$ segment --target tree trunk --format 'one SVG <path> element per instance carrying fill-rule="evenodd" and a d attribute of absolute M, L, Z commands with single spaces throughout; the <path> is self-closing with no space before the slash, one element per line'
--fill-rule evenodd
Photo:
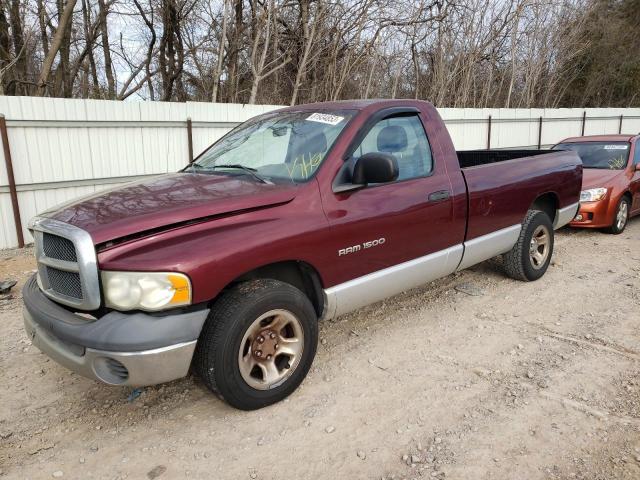
<path fill-rule="evenodd" d="M 178 99 L 182 99 L 184 95 L 181 80 L 181 76 L 184 64 L 184 51 L 181 33 L 180 19 L 180 15 L 177 4 L 175 0 L 164 0 L 162 8 L 162 23 L 163 31 L 160 43 L 159 61 L 163 88 L 162 97 L 162 101 L 169 101 L 173 99 L 175 90 L 178 94 Z"/>
<path fill-rule="evenodd" d="M 37 10 L 41 41 L 42 46 L 45 57 L 48 55 L 49 48 L 48 41 L 49 39 L 47 31 L 46 13 L 44 5 L 43 0 L 37 0 Z"/>
<path fill-rule="evenodd" d="M 71 98 L 73 93 L 72 88 L 72 82 L 70 58 L 71 50 L 71 36 L 72 18 L 68 22 L 64 24 L 62 38 L 59 49 L 59 62 L 56 68 L 55 77 L 55 92 L 61 92 L 62 98 Z M 59 11 L 59 17 L 64 13 L 63 0 L 58 0 Z M 58 29 L 61 28 L 59 24 Z"/>
<path fill-rule="evenodd" d="M 4 9 L 4 5 L 0 2 L 0 74 L 2 75 L 0 78 L 0 94 L 14 95 L 14 83 L 9 81 L 10 77 L 5 78 L 7 71 L 12 60 L 11 51 L 11 43 L 9 35 L 9 26 Z"/>
<path fill-rule="evenodd" d="M 68 0 L 68 1 L 60 17 L 56 31 L 51 43 L 48 53 L 45 57 L 41 71 L 37 82 L 38 88 L 38 96 L 42 96 L 45 94 L 48 80 L 55 57 L 60 49 L 68 26 L 70 25 L 73 12 L 76 2 L 76 0 Z"/>
<path fill-rule="evenodd" d="M 107 91 L 108 99 L 115 99 L 115 83 L 112 64 L 110 44 L 109 45 L 108 26 L 108 10 L 103 0 L 98 0 L 101 31 L 101 37 L 104 59 L 105 74 L 107 79 Z"/>
<path fill-rule="evenodd" d="M 94 42 L 95 40 L 93 36 L 91 16 L 91 8 L 87 4 L 87 0 L 82 0 L 82 9 L 84 25 L 85 38 L 88 48 L 87 54 L 88 60 L 87 77 L 90 75 L 92 79 L 92 98 L 100 98 L 100 87 L 94 53 Z M 88 77 L 87 79 L 87 85 L 88 83 Z"/>
<path fill-rule="evenodd" d="M 238 85 L 239 81 L 238 76 L 238 68 L 239 52 L 241 47 L 240 43 L 242 34 L 244 29 L 243 18 L 243 0 L 235 0 L 235 13 L 234 28 L 231 40 L 229 44 L 229 79 L 230 87 L 228 97 L 231 102 L 236 102 L 237 98 Z"/>
<path fill-rule="evenodd" d="M 16 57 L 13 69 L 13 78 L 23 80 L 27 78 L 27 62 L 25 52 L 23 52 L 24 42 L 22 25 L 23 23 L 20 13 L 20 4 L 19 0 L 12 0 L 10 7 L 10 20 L 13 39 L 14 50 Z M 14 83 L 14 95 L 18 95 L 26 93 L 19 83 Z"/>
<path fill-rule="evenodd" d="M 211 101 L 215 103 L 217 100 L 219 86 L 222 73 L 223 61 L 225 45 L 226 41 L 228 12 L 227 11 L 227 5 L 231 5 L 227 0 L 223 0 L 223 15 L 222 28 L 218 48 L 218 55 L 215 72 L 214 73 L 214 80 L 211 97 Z"/>
<path fill-rule="evenodd" d="M 309 13 L 310 0 L 300 0 L 300 15 L 303 35 L 303 54 L 298 65 L 290 105 L 295 105 L 297 101 L 300 87 L 301 87 L 306 76 L 307 63 L 311 48 L 314 42 L 317 28 L 318 18 L 321 14 L 321 7 L 318 7 L 316 14 L 316 18 L 310 31 L 309 32 L 310 11 Z"/>
<path fill-rule="evenodd" d="M 157 36 L 155 30 L 153 22 L 153 7 L 150 12 L 151 18 L 149 18 L 142 8 L 138 0 L 133 0 L 143 20 L 149 29 L 150 30 L 151 38 L 148 44 L 145 62 L 146 79 L 149 92 L 149 97 L 151 101 L 155 101 L 155 94 L 153 84 L 153 76 L 151 72 L 151 64 Z"/>

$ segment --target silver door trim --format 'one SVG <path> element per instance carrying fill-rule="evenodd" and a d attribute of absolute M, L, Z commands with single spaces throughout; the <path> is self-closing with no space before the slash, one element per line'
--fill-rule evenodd
<path fill-rule="evenodd" d="M 522 226 L 517 224 L 428 255 L 380 270 L 331 287 L 324 290 L 325 300 L 323 319 L 331 319 L 440 278 L 509 251 L 517 242 Z"/>
<path fill-rule="evenodd" d="M 325 306 L 323 318 L 330 319 L 357 309 L 453 273 L 462 259 L 463 245 L 459 244 L 443 250 L 377 271 L 337 285 L 325 290 Z"/>
<path fill-rule="evenodd" d="M 464 254 L 457 271 L 464 269 L 486 260 L 507 252 L 515 245 L 518 240 L 522 226 L 517 224 L 464 242 Z"/>

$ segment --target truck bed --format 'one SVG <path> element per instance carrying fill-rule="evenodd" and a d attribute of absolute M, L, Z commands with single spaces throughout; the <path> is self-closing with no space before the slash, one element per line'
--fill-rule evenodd
<path fill-rule="evenodd" d="M 468 194 L 468 211 L 466 241 L 516 225 L 520 225 L 524 214 L 541 193 L 551 193 L 556 199 L 576 198 L 579 193 L 582 171 L 580 159 L 572 152 L 544 150 L 478 150 L 457 152 L 458 158 Z M 555 206 L 558 210 L 566 207 L 567 203 L 560 203 Z M 544 185 L 544 190 L 540 191 L 540 185 Z"/>
<path fill-rule="evenodd" d="M 552 150 L 524 149 L 514 150 L 478 150 L 456 151 L 459 163 L 461 168 L 469 168 L 494 163 L 517 159 L 525 157 L 532 157 L 552 153 Z"/>

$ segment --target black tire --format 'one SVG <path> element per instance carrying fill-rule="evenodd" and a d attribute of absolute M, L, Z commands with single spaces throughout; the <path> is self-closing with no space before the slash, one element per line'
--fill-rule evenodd
<path fill-rule="evenodd" d="M 224 292 L 215 302 L 200 335 L 194 355 L 193 368 L 210 390 L 217 394 L 233 407 L 244 410 L 253 410 L 273 404 L 287 397 L 297 388 L 306 376 L 315 356 L 318 338 L 318 323 L 316 313 L 310 301 L 301 291 L 289 284 L 271 279 L 259 279 L 241 283 Z M 303 331 L 303 349 L 295 369 L 282 383 L 267 390 L 260 390 L 251 386 L 244 380 L 240 371 L 238 354 L 246 332 L 260 316 L 275 309 L 281 309 L 291 313 L 298 319 Z"/>
<path fill-rule="evenodd" d="M 622 233 L 625 229 L 628 223 L 629 219 L 629 214 L 631 205 L 629 199 L 624 195 L 619 201 L 616 208 L 616 213 L 612 225 L 603 231 L 612 234 L 617 235 Z M 620 225 L 618 217 L 622 208 L 626 209 L 626 215 L 624 220 Z"/>
<path fill-rule="evenodd" d="M 537 210 L 529 210 L 522 225 L 521 231 L 517 242 L 511 250 L 503 255 L 503 263 L 504 269 L 509 276 L 517 280 L 526 281 L 533 281 L 542 277 L 545 273 L 548 267 L 552 257 L 554 244 L 554 231 L 552 223 L 548 215 L 544 212 Z M 537 266 L 531 254 L 531 248 L 533 236 L 536 231 L 546 231 L 548 238 L 547 248 L 549 249 L 544 260 Z"/>

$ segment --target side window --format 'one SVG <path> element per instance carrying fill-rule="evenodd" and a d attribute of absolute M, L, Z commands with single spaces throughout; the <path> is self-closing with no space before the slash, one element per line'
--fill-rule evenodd
<path fill-rule="evenodd" d="M 639 165 L 640 163 L 640 139 L 638 139 L 637 141 L 636 139 L 634 150 L 635 148 L 633 163 L 635 165 Z"/>
<path fill-rule="evenodd" d="M 367 153 L 375 152 L 388 153 L 394 155 L 398 162 L 399 170 L 398 180 L 403 180 L 427 176 L 433 170 L 433 162 L 430 147 L 422 124 L 417 115 L 393 117 L 382 120 L 373 126 L 361 143 L 354 152 L 354 157 L 359 157 Z"/>

